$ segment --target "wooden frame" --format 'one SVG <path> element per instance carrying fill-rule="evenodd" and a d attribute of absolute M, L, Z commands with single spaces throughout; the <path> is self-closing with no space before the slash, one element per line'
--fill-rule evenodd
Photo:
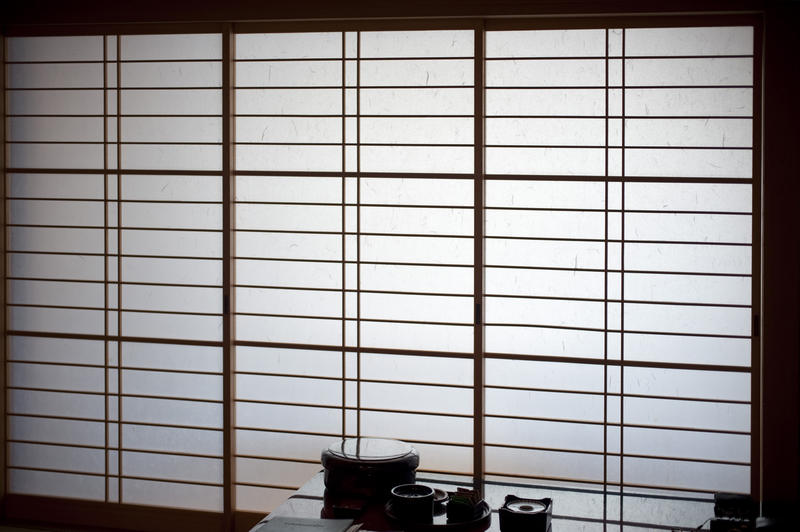
<path fill-rule="evenodd" d="M 49 27 L 13 27 L 8 29 L 6 35 L 50 34 L 55 33 L 73 34 L 77 32 L 94 33 L 111 30 L 125 34 L 160 32 L 167 33 L 183 31 L 206 31 L 221 32 L 224 36 L 223 47 L 227 51 L 223 58 L 231 56 L 233 34 L 242 31 L 307 31 L 311 28 L 320 30 L 345 27 L 359 29 L 398 28 L 431 28 L 444 26 L 451 27 L 498 29 L 556 27 L 594 27 L 665 26 L 690 23 L 700 25 L 712 22 L 718 25 L 748 21 L 756 26 L 755 71 L 760 72 L 762 33 L 759 17 L 748 15 L 737 15 L 726 17 L 715 15 L 707 18 L 688 15 L 653 18 L 647 17 L 599 17 L 556 19 L 507 19 L 423 20 L 410 22 L 398 21 L 300 22 L 209 23 L 181 25 L 174 24 L 155 26 L 147 24 L 139 26 L 81 26 L 57 28 Z M 226 213 L 224 217 L 228 224 L 233 224 L 233 203 L 231 199 L 235 197 L 232 145 L 233 131 L 231 123 L 233 114 L 232 66 L 234 62 L 223 59 L 223 125 L 223 144 L 232 148 L 223 157 L 223 181 L 228 183 L 223 189 L 226 195 L 223 204 Z M 761 150 L 761 104 L 761 76 L 757 75 L 753 91 L 756 102 L 754 109 L 754 180 L 753 215 L 756 220 L 761 219 L 761 169 L 760 158 L 756 156 Z M 233 382 L 234 338 L 232 313 L 225 312 L 226 333 L 223 341 L 225 345 L 225 373 L 231 377 L 225 380 L 226 419 L 233 419 Z M 753 389 L 753 421 L 754 433 L 758 434 L 761 428 L 760 409 L 761 364 L 759 342 L 753 341 L 752 385 Z M 231 264 L 236 255 L 228 230 L 224 225 L 223 232 L 229 239 L 224 246 L 226 255 L 222 262 L 226 269 L 224 285 L 227 297 L 226 308 L 233 309 L 233 291 L 229 288 L 235 283 Z M 760 439 L 754 437 L 752 446 L 753 462 L 751 485 L 756 486 L 760 484 L 761 471 L 757 466 L 760 459 Z M 475 282 L 476 324 L 484 324 L 482 297 L 477 295 L 484 292 L 477 287 L 483 285 L 482 277 L 476 273 Z M 754 337 L 759 337 L 760 313 L 756 302 L 761 301 L 761 291 L 759 283 L 753 283 Z M 234 506 L 230 489 L 226 487 L 225 513 L 232 518 L 225 526 L 228 531 L 236 528 Z M 234 431 L 229 428 L 236 425 L 232 423 L 226 424 L 225 449 L 234 449 Z M 475 150 L 475 176 L 484 175 L 482 150 Z M 227 487 L 233 483 L 231 459 L 225 460 L 226 466 L 225 483 Z M 483 375 L 484 356 L 475 356 L 475 376 Z M 756 223 L 754 229 L 753 250 L 760 249 L 760 224 Z M 475 416 L 484 409 L 482 392 L 475 394 Z M 483 179 L 476 179 L 475 184 L 476 205 L 478 197 L 483 195 Z M 484 351 L 481 335 L 475 334 L 475 354 Z M 483 471 L 483 458 L 475 454 L 474 471 Z M 483 254 L 476 249 L 475 260 L 476 272 L 481 269 L 477 266 L 484 263 Z M 477 139 L 482 138 L 483 128 L 476 119 L 476 144 L 483 145 Z M 760 261 L 754 260 L 753 278 L 760 279 Z M 482 425 L 475 430 L 475 444 L 483 440 Z M 476 117 L 482 114 L 483 103 L 476 98 L 475 107 Z M 482 69 L 475 68 L 476 90 L 482 79 Z M 476 241 L 483 230 L 476 221 L 475 232 Z M 686 368 L 701 369 L 701 366 L 685 365 Z M 476 53 L 482 44 L 476 38 Z M 636 364 L 627 362 L 619 362 L 619 366 Z M 119 342 L 126 341 L 125 337 L 119 337 Z M 731 366 L 728 370 L 734 371 L 739 369 Z M 248 343 L 236 343 L 236 345 L 248 345 Z M 473 356 L 470 352 L 461 356 Z M 363 174 L 355 172 L 356 177 Z M 118 118 L 117 127 L 121 124 Z M 491 175 L 484 179 L 492 179 Z"/>

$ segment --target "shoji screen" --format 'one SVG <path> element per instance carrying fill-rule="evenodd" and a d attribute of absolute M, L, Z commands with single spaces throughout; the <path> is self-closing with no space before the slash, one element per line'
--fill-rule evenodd
<path fill-rule="evenodd" d="M 366 32 L 243 34 L 236 39 L 236 291 L 237 507 L 258 510 L 275 505 L 319 468 L 320 449 L 342 434 L 401 438 L 416 443 L 426 469 L 467 471 L 471 469 L 473 244 L 473 35 L 471 31 L 427 31 L 423 32 Z"/>
<path fill-rule="evenodd" d="M 705 491 L 750 491 L 751 309 L 753 246 L 753 28 L 665 28 L 653 29 L 488 32 L 487 36 L 486 205 L 486 451 L 488 476 L 591 488 L 595 485 L 630 494 L 623 499 L 585 494 L 584 515 L 648 523 L 652 509 L 642 494 L 694 497 Z M 688 505 L 683 513 L 686 527 L 702 521 L 705 509 Z"/>
<path fill-rule="evenodd" d="M 9 272 L 9 491 L 210 510 L 222 510 L 221 155 L 221 37 L 211 34 L 8 39 L 9 176 L 7 180 Z"/>

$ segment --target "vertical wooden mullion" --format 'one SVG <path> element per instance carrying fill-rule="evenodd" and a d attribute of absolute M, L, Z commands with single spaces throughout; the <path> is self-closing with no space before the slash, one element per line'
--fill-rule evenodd
<path fill-rule="evenodd" d="M 608 304 L 608 251 L 609 245 L 608 230 L 609 210 L 608 206 L 609 196 L 609 184 L 608 180 L 609 174 L 609 29 L 605 28 L 605 59 L 604 63 L 605 69 L 605 132 L 604 167 L 605 178 L 604 187 L 604 272 L 603 280 L 604 308 L 604 338 L 603 353 L 604 357 L 603 372 L 603 511 L 604 531 L 606 527 L 607 515 L 608 483 Z"/>
<path fill-rule="evenodd" d="M 750 486 L 751 495 L 759 501 L 763 500 L 762 471 L 762 387 L 761 344 L 762 340 L 761 329 L 761 270 L 763 258 L 761 226 L 762 216 L 762 120 L 763 30 L 763 24 L 760 20 L 753 27 L 753 101 L 752 187 L 752 231 L 751 262 L 752 266 L 751 291 L 751 424 L 750 443 L 751 447 Z"/>
<path fill-rule="evenodd" d="M 122 137 L 121 132 L 121 96 L 122 92 L 121 79 L 121 34 L 116 34 L 116 55 L 115 59 L 116 69 L 116 153 L 117 185 L 116 189 L 117 245 L 117 303 L 116 307 L 117 315 L 117 354 L 116 358 L 117 374 L 117 446 L 118 502 L 123 503 L 123 459 L 122 429 L 123 409 L 122 378 L 122 246 L 122 206 L 121 202 L 122 190 L 121 173 L 122 169 L 121 150 Z"/>
<path fill-rule="evenodd" d="M 619 515 L 620 527 L 624 521 L 624 430 L 625 426 L 624 419 L 624 395 L 625 343 L 624 339 L 625 323 L 624 317 L 625 293 L 625 198 L 626 191 L 625 184 L 625 147 L 626 115 L 625 104 L 626 82 L 625 69 L 626 47 L 626 28 L 623 27 L 621 45 L 621 145 L 621 178 L 620 191 L 621 197 L 620 232 L 620 314 L 620 414 L 619 425 L 620 429 L 619 468 Z"/>
<path fill-rule="evenodd" d="M 474 304 L 473 389 L 474 393 L 473 408 L 473 473 L 475 486 L 482 494 L 485 468 L 485 429 L 484 424 L 485 396 L 484 383 L 485 379 L 484 336 L 485 311 L 484 298 L 484 264 L 485 260 L 484 223 L 485 171 L 484 145 L 485 81 L 485 22 L 481 21 L 474 30 L 474 147 L 474 176 L 473 181 L 474 189 L 473 210 L 474 236 L 474 284 L 473 288 Z"/>
<path fill-rule="evenodd" d="M 103 178 L 104 200 L 103 204 L 104 216 L 104 259 L 103 263 L 104 279 L 103 289 L 104 293 L 104 314 L 103 318 L 104 328 L 104 435 L 104 501 L 109 502 L 109 416 L 108 404 L 109 400 L 109 343 L 108 339 L 109 333 L 109 300 L 108 295 L 109 287 L 108 264 L 109 245 L 108 241 L 109 221 L 108 210 L 109 206 L 108 187 L 108 94 L 108 36 L 104 34 L 102 38 L 103 54 L 103 90 L 102 94 L 103 102 L 103 151 L 104 171 Z"/>
<path fill-rule="evenodd" d="M 0 426 L 0 437 L 3 447 L 0 453 L 0 501 L 4 501 L 7 488 L 7 477 L 8 473 L 6 459 L 8 448 L 7 436 L 8 432 L 8 417 L 6 397 L 7 389 L 6 353 L 8 340 L 6 334 L 7 325 L 6 320 L 6 237 L 7 217 L 6 200 L 7 194 L 6 185 L 6 130 L 7 126 L 6 109 L 6 78 L 7 74 L 6 37 L 0 32 L 0 54 L 3 60 L 3 70 L 0 76 L 0 92 L 2 96 L 0 100 L 0 114 L 2 118 L 2 128 L 0 128 L 0 143 L 3 147 L 0 151 L 0 166 L 2 166 L 2 183 L 3 199 L 0 203 L 0 215 L 4 222 L 0 245 L 3 258 L 0 270 L 3 281 L 0 287 L 0 299 L 2 299 L 0 313 L 0 320 L 2 321 L 3 337 L 2 347 L 0 347 L 0 383 L 2 383 L 2 393 L 0 393 L 0 409 L 3 415 L 3 420 Z M 0 502 L 0 519 L 5 518 L 5 505 Z"/>
<path fill-rule="evenodd" d="M 235 418 L 235 296 L 235 239 L 233 235 L 235 224 L 235 134 L 234 120 L 235 112 L 235 35 L 231 23 L 224 23 L 222 30 L 222 174 L 222 207 L 223 211 L 222 228 L 223 312 L 223 341 L 222 352 L 223 378 L 223 499 L 224 527 L 226 531 L 235 531 L 235 432 L 234 428 Z"/>
<path fill-rule="evenodd" d="M 361 31 L 357 31 L 356 36 L 356 173 L 356 193 L 357 197 L 356 206 L 356 312 L 356 345 L 357 349 L 356 356 L 357 387 L 356 391 L 357 421 L 356 435 L 361 438 L 361 304 L 361 280 L 360 276 L 361 264 L 361 163 L 360 155 L 361 139 L 360 135 L 361 121 L 361 78 L 360 74 L 361 54 Z"/>
<path fill-rule="evenodd" d="M 342 438 L 346 438 L 347 430 L 346 421 L 347 417 L 346 398 L 347 374 L 347 330 L 346 307 L 347 283 L 346 272 L 347 266 L 346 253 L 346 139 L 346 32 L 342 30 L 341 35 L 341 139 L 341 244 L 341 342 L 342 349 L 341 354 L 342 359 L 341 376 L 341 399 L 342 403 L 341 410 L 341 432 Z"/>

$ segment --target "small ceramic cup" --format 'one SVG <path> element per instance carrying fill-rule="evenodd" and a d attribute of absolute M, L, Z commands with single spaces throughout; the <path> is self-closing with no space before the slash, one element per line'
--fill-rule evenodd
<path fill-rule="evenodd" d="M 390 501 L 393 514 L 398 518 L 404 521 L 424 523 L 425 522 L 431 522 L 433 516 L 434 496 L 434 491 L 431 487 L 420 484 L 404 484 L 392 487 Z"/>

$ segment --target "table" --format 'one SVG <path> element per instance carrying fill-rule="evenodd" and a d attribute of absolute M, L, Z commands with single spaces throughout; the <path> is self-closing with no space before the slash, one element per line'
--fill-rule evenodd
<path fill-rule="evenodd" d="M 667 495 L 649 492 L 626 493 L 622 501 L 625 518 L 620 526 L 620 498 L 618 494 L 604 494 L 596 488 L 554 483 L 546 486 L 530 486 L 509 482 L 487 482 L 483 484 L 484 498 L 493 510 L 491 524 L 487 531 L 500 532 L 497 510 L 501 507 L 507 493 L 527 498 L 540 498 L 549 497 L 553 499 L 553 532 L 580 531 L 593 532 L 647 530 L 693 530 L 713 514 L 713 497 L 688 494 Z M 318 472 L 282 504 L 260 522 L 266 521 L 274 516 L 303 517 L 322 517 L 324 488 L 323 472 Z M 472 487 L 471 478 L 454 475 L 435 474 L 419 472 L 416 482 L 453 492 L 459 486 Z M 397 526 L 386 519 L 380 505 L 372 505 L 355 522 L 364 522 L 368 530 L 397 530 Z M 258 523 L 251 531 L 257 529 Z"/>

